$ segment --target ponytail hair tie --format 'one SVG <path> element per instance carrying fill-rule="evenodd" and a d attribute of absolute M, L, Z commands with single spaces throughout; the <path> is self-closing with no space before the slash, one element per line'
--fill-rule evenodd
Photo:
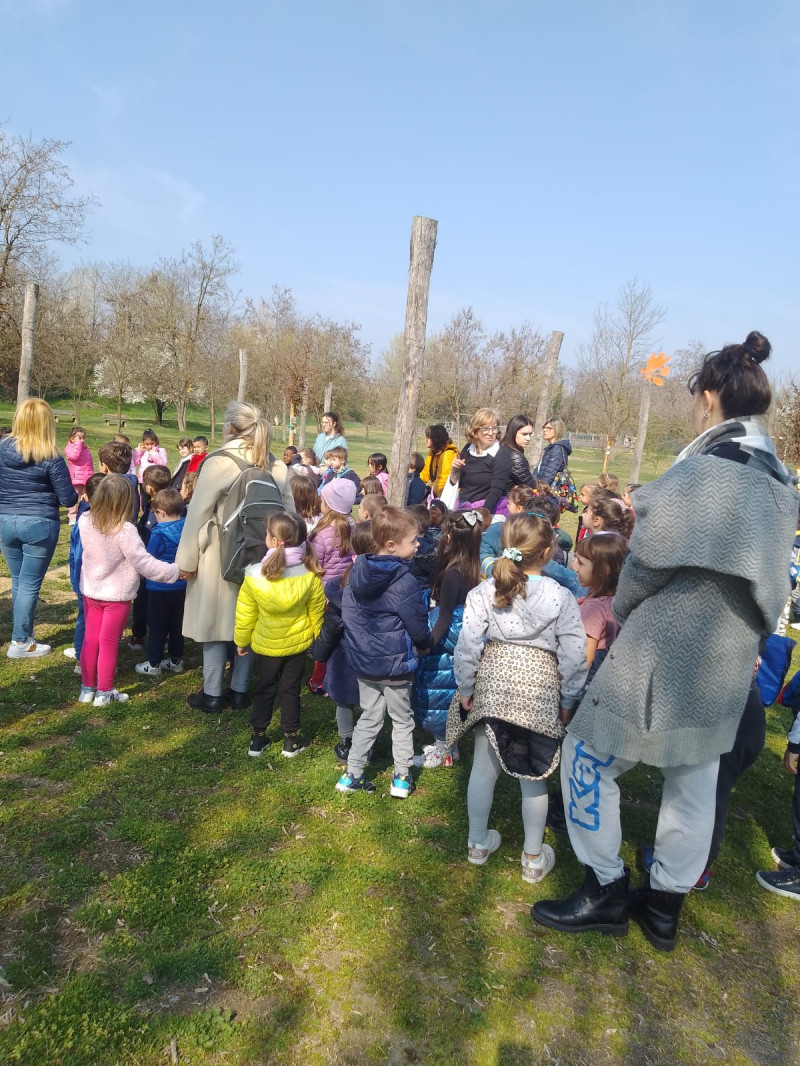
<path fill-rule="evenodd" d="M 517 548 L 512 547 L 503 549 L 502 554 L 502 558 L 507 558 L 517 563 L 522 562 L 522 552 Z"/>

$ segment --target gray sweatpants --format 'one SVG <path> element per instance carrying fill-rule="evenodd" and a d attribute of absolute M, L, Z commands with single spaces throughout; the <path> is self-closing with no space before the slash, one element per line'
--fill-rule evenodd
<path fill-rule="evenodd" d="M 607 884 L 623 876 L 624 866 L 619 854 L 621 844 L 620 797 L 617 778 L 637 763 L 594 751 L 590 745 L 568 733 L 563 743 L 561 769 L 566 818 L 571 843 L 579 862 L 593 869 L 600 884 Z M 719 756 L 703 764 L 661 768 L 664 778 L 650 878 L 653 888 L 675 893 L 688 893 L 705 869 L 714 827 Z"/>
<path fill-rule="evenodd" d="M 407 775 L 413 759 L 413 735 L 414 721 L 410 700 L 410 685 L 393 686 L 358 678 L 361 712 L 354 729 L 347 767 L 348 773 L 357 778 L 363 773 L 369 752 L 379 735 L 387 711 L 392 719 L 392 750 L 395 774 Z"/>
<path fill-rule="evenodd" d="M 485 725 L 479 725 L 475 731 L 474 757 L 467 792 L 469 827 L 469 842 L 480 847 L 488 846 L 488 824 L 496 782 L 503 769 L 487 737 Z M 530 855 L 539 855 L 541 851 L 548 807 L 547 781 L 531 781 L 519 779 L 522 798 L 522 816 L 524 831 L 524 850 Z"/>
<path fill-rule="evenodd" d="M 239 656 L 232 642 L 215 641 L 202 643 L 203 657 L 203 689 L 208 696 L 218 697 L 223 694 L 225 667 L 228 660 L 232 659 L 231 689 L 238 692 L 246 692 L 253 663 L 253 652 L 249 650 L 247 656 Z"/>

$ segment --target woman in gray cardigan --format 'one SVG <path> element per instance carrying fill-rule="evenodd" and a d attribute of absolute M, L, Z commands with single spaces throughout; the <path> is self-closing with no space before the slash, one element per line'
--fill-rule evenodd
<path fill-rule="evenodd" d="M 682 902 L 705 868 L 714 825 L 719 756 L 731 750 L 747 699 L 761 638 L 773 631 L 788 594 L 787 566 L 799 503 L 793 482 L 759 420 L 771 404 L 771 389 L 760 364 L 771 352 L 768 340 L 754 331 L 745 342 L 709 354 L 690 382 L 695 438 L 665 475 L 635 492 L 636 524 L 612 609 L 623 628 L 568 727 L 562 755 L 562 782 L 571 844 L 586 869 L 584 885 L 566 899 L 538 902 L 530 912 L 537 922 L 567 932 L 594 930 L 619 936 L 627 933 L 629 917 L 636 921 L 651 944 L 662 951 L 673 949 Z M 628 874 L 619 855 L 621 836 L 617 777 L 640 762 L 659 768 L 665 776 L 652 864 L 641 888 L 629 896 Z"/>

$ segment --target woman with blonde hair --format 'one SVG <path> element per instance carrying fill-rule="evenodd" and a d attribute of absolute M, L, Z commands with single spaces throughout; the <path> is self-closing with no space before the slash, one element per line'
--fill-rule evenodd
<path fill-rule="evenodd" d="M 58 541 L 60 522 L 59 507 L 73 507 L 78 497 L 71 481 L 67 464 L 57 449 L 55 422 L 52 410 L 46 402 L 37 398 L 30 398 L 20 403 L 14 415 L 11 435 L 0 439 L 0 547 L 11 575 L 12 589 L 12 639 L 6 655 L 13 659 L 33 658 L 50 653 L 50 645 L 35 642 L 33 635 L 33 618 L 41 586 Z"/>
<path fill-rule="evenodd" d="M 248 707 L 247 687 L 251 668 L 251 656 L 240 657 L 235 654 L 233 640 L 238 585 L 222 577 L 219 529 L 228 494 L 242 472 L 240 462 L 269 472 L 280 490 L 285 510 L 291 512 L 296 510 L 286 465 L 270 453 L 270 426 L 260 409 L 253 404 L 231 401 L 224 410 L 224 445 L 208 456 L 201 467 L 181 538 L 176 559 L 184 577 L 188 578 L 183 634 L 203 645 L 203 689 L 187 698 L 190 707 L 210 713 L 222 711 L 229 699 L 234 710 Z M 233 662 L 230 696 L 226 696 L 223 682 L 227 661 Z"/>
<path fill-rule="evenodd" d="M 498 411 L 488 408 L 482 408 L 475 412 L 465 434 L 467 443 L 452 463 L 448 480 L 452 486 L 457 485 L 459 490 L 459 502 L 457 506 L 461 509 L 475 509 L 485 505 L 492 513 L 505 492 L 508 469 L 495 470 L 495 461 L 500 448 L 499 437 L 500 421 Z M 441 497 L 448 503 L 446 489 Z"/>

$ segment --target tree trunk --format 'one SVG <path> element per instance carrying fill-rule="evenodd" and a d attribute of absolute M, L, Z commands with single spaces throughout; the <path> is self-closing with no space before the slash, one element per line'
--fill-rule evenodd
<path fill-rule="evenodd" d="M 642 393 L 633 463 L 632 462 L 630 477 L 631 483 L 638 483 L 645 444 L 649 418 L 651 387 L 648 382 L 644 381 L 642 387 Z"/>
<path fill-rule="evenodd" d="M 402 506 L 404 502 L 406 479 L 417 417 L 424 362 L 429 291 L 436 241 L 438 221 L 415 215 L 412 221 L 409 278 L 404 338 L 403 380 L 399 399 L 390 459 L 390 468 L 387 496 L 391 505 Z"/>
<path fill-rule="evenodd" d="M 215 443 L 216 437 L 216 406 L 215 397 L 212 391 L 210 399 L 210 423 L 211 441 Z"/>
<path fill-rule="evenodd" d="M 30 385 L 33 365 L 35 324 L 39 293 L 39 285 L 34 283 L 28 283 L 25 289 L 22 330 L 21 358 L 18 379 L 17 405 L 30 396 Z"/>
<path fill-rule="evenodd" d="M 153 401 L 155 413 L 155 421 L 158 426 L 163 426 L 163 415 L 166 405 L 164 401 L 154 397 Z"/>
<path fill-rule="evenodd" d="M 333 382 L 328 382 L 325 390 L 323 411 L 326 412 L 330 411 L 332 404 Z"/>
<path fill-rule="evenodd" d="M 186 411 L 187 403 L 185 399 L 178 399 L 176 402 L 177 426 L 178 430 L 185 433 L 186 429 Z"/>
<path fill-rule="evenodd" d="M 529 459 L 531 471 L 537 467 L 541 458 L 543 450 L 543 439 L 541 435 L 541 428 L 548 417 L 555 373 L 564 336 L 563 332 L 552 331 L 545 359 L 545 365 L 540 390 L 535 422 L 535 431 L 531 441 L 530 455 Z"/>
<path fill-rule="evenodd" d="M 117 398 L 117 434 L 121 434 L 122 430 L 122 402 L 123 398 L 120 392 Z"/>
<path fill-rule="evenodd" d="M 301 403 L 297 450 L 301 450 L 305 448 L 305 439 L 309 392 L 309 378 L 304 378 Z"/>
<path fill-rule="evenodd" d="M 281 414 L 282 428 L 282 441 L 285 446 L 287 442 L 287 420 L 286 399 L 284 395 L 281 402 L 282 404 Z"/>
<path fill-rule="evenodd" d="M 248 374 L 248 353 L 246 349 L 240 347 L 239 352 L 239 381 L 237 395 L 237 402 L 245 402 Z"/>

